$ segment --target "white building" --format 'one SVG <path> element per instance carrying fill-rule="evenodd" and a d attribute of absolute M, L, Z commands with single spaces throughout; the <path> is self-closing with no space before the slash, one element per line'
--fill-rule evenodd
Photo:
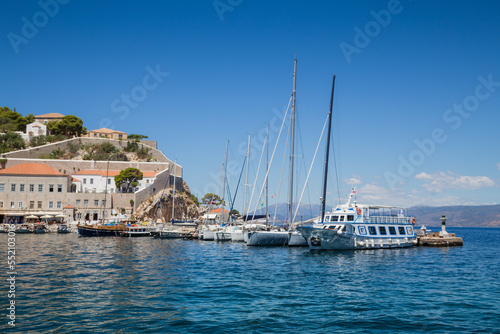
<path fill-rule="evenodd" d="M 121 172 L 116 170 L 110 170 L 106 175 L 106 171 L 96 170 L 84 170 L 79 172 L 72 174 L 73 182 L 76 186 L 76 191 L 84 193 L 104 193 L 107 189 L 107 193 L 126 192 L 126 188 L 124 185 L 121 189 L 117 189 L 115 182 L 114 177 Z M 131 192 L 136 192 L 146 188 L 153 183 L 158 173 L 145 171 L 143 174 L 143 179 L 138 181 L 137 187 L 133 188 Z"/>
<path fill-rule="evenodd" d="M 26 126 L 26 132 L 16 131 L 16 133 L 20 134 L 24 141 L 28 142 L 33 138 L 37 136 L 44 135 L 44 136 L 48 135 L 48 133 L 47 126 L 37 121 L 36 121 L 32 123 L 31 123 Z"/>

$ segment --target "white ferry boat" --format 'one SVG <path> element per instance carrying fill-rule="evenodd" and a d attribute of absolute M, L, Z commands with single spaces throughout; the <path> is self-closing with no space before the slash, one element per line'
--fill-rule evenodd
<path fill-rule="evenodd" d="M 366 249 L 393 248 L 411 247 L 417 241 L 414 229 L 415 218 L 406 215 L 406 208 L 377 205 L 361 205 L 352 200 L 356 193 L 354 188 L 346 203 L 338 206 L 330 213 L 326 214 L 323 221 L 307 225 L 300 226 L 296 228 L 306 239 L 311 250 L 343 250 Z"/>

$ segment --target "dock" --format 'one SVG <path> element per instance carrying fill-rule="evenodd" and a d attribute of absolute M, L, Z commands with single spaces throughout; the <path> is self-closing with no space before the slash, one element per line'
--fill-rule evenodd
<path fill-rule="evenodd" d="M 417 246 L 442 247 L 459 246 L 463 246 L 463 240 L 461 237 L 457 237 L 454 233 L 448 233 L 446 230 L 446 218 L 444 213 L 441 218 L 442 224 L 441 231 L 437 232 L 426 233 L 426 228 L 422 226 L 421 233 L 417 235 Z"/>

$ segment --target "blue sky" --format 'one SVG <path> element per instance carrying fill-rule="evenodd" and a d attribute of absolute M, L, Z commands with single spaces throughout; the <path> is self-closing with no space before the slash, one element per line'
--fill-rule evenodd
<path fill-rule="evenodd" d="M 500 200 L 500 42 L 500 3 L 496 1 L 380 1 L 324 2 L 226 0 L 214 1 L 27 1 L 2 1 L 0 27 L 0 68 L 3 78 L 0 91 L 0 105 L 14 108 L 23 115 L 53 112 L 78 115 L 89 130 L 104 127 L 148 135 L 170 159 L 176 159 L 184 169 L 184 177 L 193 192 L 200 197 L 213 190 L 224 156 L 226 140 L 230 140 L 229 159 L 230 163 L 229 184 L 234 194 L 243 159 L 248 133 L 252 134 L 252 152 L 249 184 L 254 182 L 267 122 L 279 126 L 291 94 L 294 54 L 298 60 L 297 91 L 296 198 L 300 195 L 328 109 L 332 74 L 337 76 L 334 105 L 333 132 L 338 180 L 337 186 L 335 168 L 331 166 L 328 204 L 336 205 L 338 194 L 344 198 L 352 185 L 357 185 L 359 202 L 405 205 L 443 205 L 498 204 Z M 325 141 L 322 142 L 304 197 L 304 202 L 319 203 Z M 286 126 L 270 172 L 271 203 L 276 200 L 283 159 Z M 282 203 L 287 196 L 288 167 L 286 163 L 280 199 Z M 271 152 L 278 134 L 276 126 L 271 127 Z M 240 187 L 236 207 L 242 211 L 243 193 Z M 257 183 L 260 190 L 263 177 L 262 166 Z"/>

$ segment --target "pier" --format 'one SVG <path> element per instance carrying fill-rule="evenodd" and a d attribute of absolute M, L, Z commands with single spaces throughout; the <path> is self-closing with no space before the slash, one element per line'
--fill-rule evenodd
<path fill-rule="evenodd" d="M 446 218 L 444 213 L 441 218 L 440 218 L 442 222 L 441 231 L 437 232 L 426 233 L 424 227 L 421 234 L 417 236 L 417 245 L 420 246 L 441 247 L 458 246 L 463 246 L 463 240 L 461 237 L 457 237 L 454 233 L 448 233 L 446 230 Z"/>

